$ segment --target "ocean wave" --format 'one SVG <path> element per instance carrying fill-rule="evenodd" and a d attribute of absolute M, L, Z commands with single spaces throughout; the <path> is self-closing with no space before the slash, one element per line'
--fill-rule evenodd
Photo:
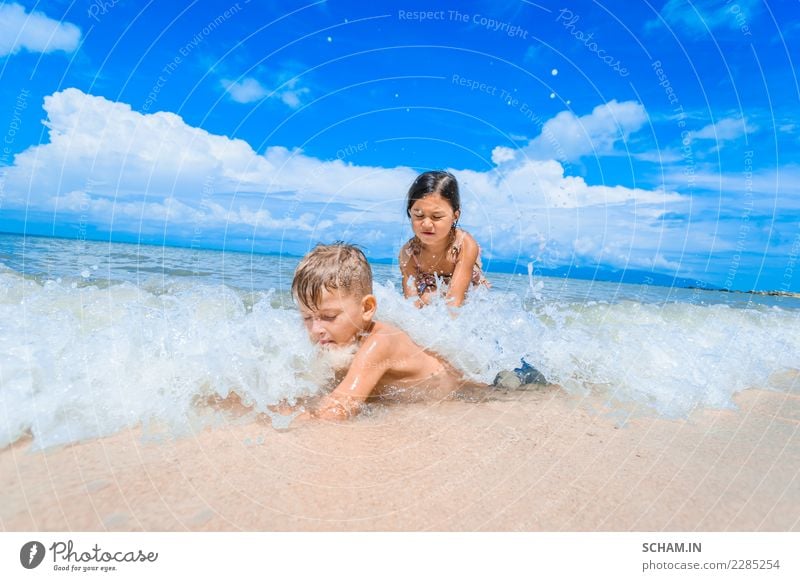
<path fill-rule="evenodd" d="M 285 293 L 249 292 L 186 277 L 155 286 L 127 283 L 77 286 L 74 281 L 35 280 L 7 270 L 0 272 L 0 448 L 30 434 L 37 449 L 108 435 L 133 426 L 166 426 L 174 434 L 194 429 L 201 414 L 197 401 L 236 393 L 245 405 L 265 413 L 269 404 L 313 395 L 332 380 L 332 370 L 320 361 Z M 749 387 L 775 387 L 774 376 L 800 368 L 800 311 L 768 307 L 746 309 L 717 305 L 580 302 L 534 300 L 526 310 L 520 293 L 476 290 L 455 318 L 441 302 L 423 310 L 415 309 L 390 282 L 376 286 L 380 318 L 403 328 L 422 346 L 440 353 L 472 380 L 490 383 L 497 372 L 519 366 L 521 358 L 536 366 L 549 380 L 571 393 L 600 393 L 668 417 L 684 416 L 697 407 L 731 408 L 733 393 Z M 796 387 L 796 375 L 787 388 Z"/>

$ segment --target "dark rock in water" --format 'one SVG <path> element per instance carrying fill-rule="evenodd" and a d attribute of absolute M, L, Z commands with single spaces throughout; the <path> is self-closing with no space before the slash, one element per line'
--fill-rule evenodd
<path fill-rule="evenodd" d="M 547 381 L 543 374 L 534 367 L 523 360 L 522 361 L 522 367 L 514 369 L 514 373 L 519 379 L 521 384 L 546 384 Z"/>
<path fill-rule="evenodd" d="M 521 386 L 522 382 L 515 372 L 511 371 L 500 371 L 494 379 L 493 386 L 496 387 L 511 390 L 516 390 Z"/>
<path fill-rule="evenodd" d="M 528 390 L 537 389 L 548 383 L 545 377 L 534 367 L 523 360 L 522 366 L 511 371 L 502 371 L 498 373 L 493 382 L 494 387 L 510 390 Z"/>

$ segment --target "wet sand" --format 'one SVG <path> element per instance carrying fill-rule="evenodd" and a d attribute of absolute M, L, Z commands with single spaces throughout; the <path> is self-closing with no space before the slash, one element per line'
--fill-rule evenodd
<path fill-rule="evenodd" d="M 29 439 L 0 451 L 0 524 L 4 530 L 142 531 L 225 530 L 266 531 L 408 530 L 465 531 L 800 531 L 800 394 L 747 389 L 736 396 L 737 410 L 699 410 L 682 421 L 640 417 L 620 426 L 599 397 L 572 397 L 553 386 L 534 391 L 509 392 L 479 403 L 455 401 L 393 405 L 351 423 L 296 422 L 286 431 L 276 431 L 264 420 L 225 423 L 220 427 L 164 442 L 144 442 L 138 429 L 45 452 L 31 452 Z"/>

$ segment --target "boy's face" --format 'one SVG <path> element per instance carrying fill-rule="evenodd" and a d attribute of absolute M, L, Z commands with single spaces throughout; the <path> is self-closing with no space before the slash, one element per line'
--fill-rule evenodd
<path fill-rule="evenodd" d="M 376 299 L 372 294 L 360 298 L 343 291 L 322 289 L 321 300 L 313 311 L 300 303 L 300 312 L 305 326 L 312 341 L 324 347 L 331 348 L 348 346 L 354 342 L 359 334 L 368 328 L 374 315 L 376 307 Z"/>

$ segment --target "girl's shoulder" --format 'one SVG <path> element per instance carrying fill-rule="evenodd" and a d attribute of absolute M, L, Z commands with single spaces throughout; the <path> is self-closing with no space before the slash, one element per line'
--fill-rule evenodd
<path fill-rule="evenodd" d="M 414 257 L 419 255 L 418 243 L 415 243 L 415 238 L 411 238 L 402 246 L 399 252 L 399 261 L 401 269 L 404 269 L 411 262 Z"/>
<path fill-rule="evenodd" d="M 402 256 L 410 257 L 414 255 L 419 255 L 420 251 L 420 243 L 416 236 L 411 238 L 401 247 L 400 254 Z"/>
<path fill-rule="evenodd" d="M 470 253 L 474 250 L 481 251 L 477 242 L 467 231 L 461 229 L 457 229 L 454 242 L 452 247 L 454 255 L 458 256 L 466 252 Z"/>
<path fill-rule="evenodd" d="M 458 243 L 460 239 L 462 244 L 466 243 L 467 244 L 473 244 L 477 245 L 477 242 L 471 234 L 465 230 L 459 228 L 457 231 L 456 242 Z"/>

